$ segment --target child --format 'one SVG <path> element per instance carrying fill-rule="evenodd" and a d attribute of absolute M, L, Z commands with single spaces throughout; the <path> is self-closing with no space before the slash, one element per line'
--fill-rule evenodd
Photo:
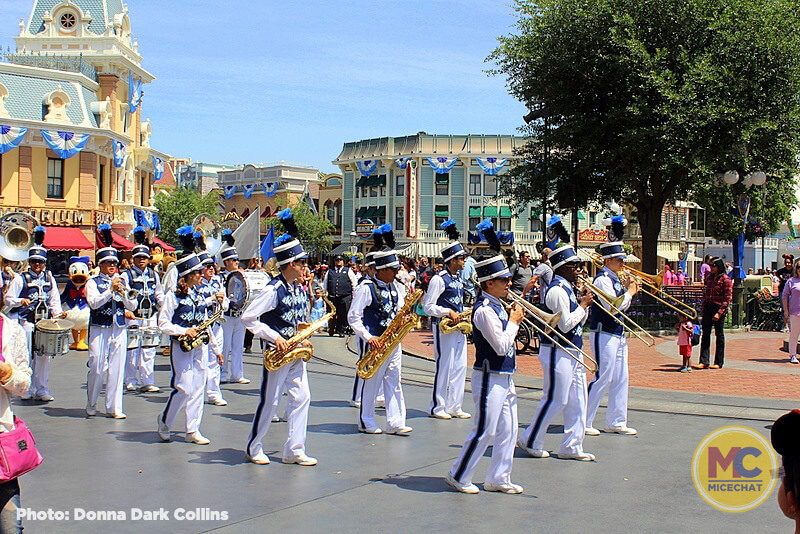
<path fill-rule="evenodd" d="M 319 319 L 324 316 L 325 312 L 325 303 L 322 297 L 322 289 L 318 287 L 314 290 L 316 291 L 312 300 L 313 304 L 311 311 L 311 321 L 313 322 Z"/>
<path fill-rule="evenodd" d="M 680 368 L 680 372 L 690 372 L 692 371 L 690 363 L 692 352 L 692 337 L 694 326 L 693 324 L 686 315 L 681 314 L 679 317 L 679 322 L 674 326 L 678 331 L 677 343 L 679 347 L 679 353 L 683 358 L 682 367 Z"/>

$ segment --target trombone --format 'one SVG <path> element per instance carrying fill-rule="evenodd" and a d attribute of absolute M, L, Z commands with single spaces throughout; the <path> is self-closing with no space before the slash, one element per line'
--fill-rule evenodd
<path fill-rule="evenodd" d="M 624 299 L 624 295 L 618 297 L 610 295 L 599 288 L 585 276 L 579 276 L 580 281 L 601 300 L 608 304 L 610 309 L 606 309 L 602 304 L 598 303 L 598 307 L 620 325 L 624 327 L 628 327 L 628 330 L 647 346 L 650 347 L 655 344 L 655 340 L 651 334 L 625 314 L 619 309 Z"/>
<path fill-rule="evenodd" d="M 625 276 L 631 277 L 641 285 L 641 290 L 665 306 L 677 313 L 685 315 L 691 320 L 696 320 L 698 316 L 696 310 L 691 306 L 685 303 L 661 289 L 663 282 L 664 272 L 653 275 L 637 270 L 626 265 L 622 265 Z M 602 268 L 604 265 L 602 258 L 596 253 L 592 253 L 592 262 L 598 268 Z"/>
<path fill-rule="evenodd" d="M 598 365 L 596 361 L 584 351 L 578 347 L 563 334 L 557 330 L 556 326 L 561 316 L 561 312 L 553 314 L 549 314 L 541 310 L 518 295 L 509 290 L 508 297 L 513 303 L 519 304 L 526 313 L 526 315 L 542 323 L 543 327 L 538 326 L 531 320 L 526 317 L 522 320 L 537 333 L 550 341 L 555 346 L 559 348 L 592 373 L 596 373 L 598 369 Z M 589 361 L 592 365 L 587 364 L 584 360 L 577 355 L 572 353 L 564 344 L 573 350 L 578 351 L 583 358 Z M 565 344 L 560 343 L 550 335 L 552 333 Z"/>

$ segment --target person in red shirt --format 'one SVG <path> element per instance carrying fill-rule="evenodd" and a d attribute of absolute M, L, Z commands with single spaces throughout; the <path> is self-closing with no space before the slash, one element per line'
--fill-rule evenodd
<path fill-rule="evenodd" d="M 702 331 L 699 369 L 721 369 L 724 364 L 724 350 L 725 346 L 724 329 L 725 316 L 732 299 L 732 292 L 733 284 L 731 278 L 727 275 L 724 262 L 719 258 L 713 258 L 710 273 L 705 280 L 701 325 Z M 712 325 L 716 336 L 716 346 L 714 364 L 710 365 L 710 339 Z"/>

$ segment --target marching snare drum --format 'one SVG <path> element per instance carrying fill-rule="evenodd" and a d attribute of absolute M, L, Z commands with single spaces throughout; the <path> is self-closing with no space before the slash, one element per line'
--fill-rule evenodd
<path fill-rule="evenodd" d="M 240 270 L 231 272 L 228 276 L 226 283 L 226 293 L 230 301 L 229 308 L 230 315 L 240 315 L 249 304 L 265 289 L 271 278 L 268 274 L 262 271 L 244 271 Z"/>
<path fill-rule="evenodd" d="M 141 348 L 154 348 L 160 345 L 161 336 L 160 331 L 156 328 L 144 328 L 140 329 L 141 335 Z"/>
<path fill-rule="evenodd" d="M 127 325 L 127 350 L 134 350 L 140 348 L 140 339 L 142 333 L 138 325 Z"/>
<path fill-rule="evenodd" d="M 70 338 L 70 332 L 74 327 L 74 323 L 64 319 L 45 319 L 38 321 L 35 325 L 33 340 L 34 350 L 40 354 L 54 356 L 67 354 L 69 352 Z"/>

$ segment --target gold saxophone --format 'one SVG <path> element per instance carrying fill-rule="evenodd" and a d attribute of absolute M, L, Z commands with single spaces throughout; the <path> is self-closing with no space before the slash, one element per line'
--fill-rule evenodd
<path fill-rule="evenodd" d="M 463 334 L 468 335 L 472 332 L 471 316 L 472 308 L 468 308 L 458 314 L 458 319 L 454 322 L 448 315 L 442 318 L 439 323 L 439 329 L 442 334 L 449 334 L 459 329 Z"/>
<path fill-rule="evenodd" d="M 222 311 L 221 307 L 217 307 L 217 310 L 209 316 L 209 317 L 194 328 L 199 332 L 194 338 L 186 334 L 179 336 L 178 340 L 183 351 L 188 352 L 201 345 L 209 343 L 210 337 L 209 328 L 222 317 Z"/>
<path fill-rule="evenodd" d="M 310 338 L 315 332 L 326 326 L 328 322 L 336 313 L 335 308 L 327 297 L 323 297 L 329 309 L 329 312 L 316 321 L 301 330 L 297 331 L 294 336 L 287 340 L 288 347 L 282 351 L 276 348 L 265 350 L 263 354 L 263 365 L 269 371 L 274 371 L 289 363 L 299 358 L 308 361 L 313 355 L 313 347 L 302 346 L 303 342 Z"/>
<path fill-rule="evenodd" d="M 423 295 L 423 291 L 418 289 L 407 297 L 403 305 L 378 339 L 380 349 L 369 349 L 357 364 L 357 375 L 363 379 L 372 378 L 380 367 L 388 358 L 406 334 L 416 327 L 418 317 L 414 310 L 417 303 Z"/>

